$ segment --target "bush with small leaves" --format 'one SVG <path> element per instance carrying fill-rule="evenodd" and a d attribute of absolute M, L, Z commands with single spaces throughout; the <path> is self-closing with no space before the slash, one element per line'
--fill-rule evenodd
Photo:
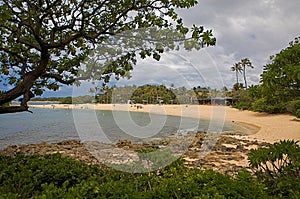
<path fill-rule="evenodd" d="M 299 109 L 295 112 L 295 116 L 298 118 L 300 118 L 300 109 Z"/>
<path fill-rule="evenodd" d="M 202 171 L 198 169 L 189 169 L 185 167 L 183 158 L 178 159 L 167 166 L 152 172 L 138 173 L 127 173 L 105 167 L 98 168 L 70 158 L 64 157 L 58 154 L 41 156 L 26 156 L 19 154 L 14 157 L 0 156 L 0 198 L 105 198 L 266 198 L 265 188 L 263 184 L 256 182 L 254 178 L 246 171 L 241 172 L 235 180 L 228 175 L 224 175 L 211 170 Z M 170 158 L 170 154 L 167 152 L 160 154 L 154 154 L 149 157 L 143 155 L 158 151 L 141 150 L 138 155 L 144 160 L 148 159 L 154 162 L 163 160 L 167 157 Z"/>
<path fill-rule="evenodd" d="M 265 184 L 268 188 L 269 194 L 287 197 L 291 197 L 295 195 L 300 196 L 300 148 L 297 141 L 288 140 L 284 140 L 276 143 L 267 148 L 259 148 L 256 150 L 252 150 L 249 154 L 249 160 L 250 166 L 255 173 L 259 180 Z"/>
<path fill-rule="evenodd" d="M 286 112 L 286 103 L 278 102 L 272 102 L 272 103 L 265 99 L 266 98 L 262 98 L 260 99 L 259 99 L 252 104 L 251 110 L 253 111 L 260 112 L 264 112 L 273 114 L 278 113 L 282 113 Z"/>

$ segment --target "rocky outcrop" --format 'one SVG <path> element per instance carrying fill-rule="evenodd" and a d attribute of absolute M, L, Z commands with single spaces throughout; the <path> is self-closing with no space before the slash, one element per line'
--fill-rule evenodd
<path fill-rule="evenodd" d="M 243 140 L 230 135 L 222 135 L 217 138 L 209 137 L 206 133 L 201 132 L 197 133 L 188 133 L 187 136 L 180 138 L 171 137 L 164 140 L 154 140 L 140 144 L 133 143 L 128 140 L 120 140 L 114 144 L 108 144 L 96 142 L 81 142 L 78 140 L 67 140 L 55 143 L 48 143 L 44 142 L 37 144 L 16 145 L 10 146 L 0 151 L 0 154 L 13 156 L 20 151 L 26 155 L 45 154 L 51 154 L 58 153 L 95 165 L 102 165 L 103 163 L 116 164 L 125 164 L 129 165 L 139 161 L 141 157 L 139 154 L 142 150 L 147 153 L 147 151 L 162 151 L 166 150 L 171 151 L 174 156 L 183 156 L 186 166 L 189 167 L 204 169 L 212 169 L 219 172 L 234 175 L 243 168 L 248 168 L 247 154 L 250 150 L 259 146 L 266 146 L 269 144 L 256 141 Z M 204 143 L 215 143 L 211 146 Z"/>

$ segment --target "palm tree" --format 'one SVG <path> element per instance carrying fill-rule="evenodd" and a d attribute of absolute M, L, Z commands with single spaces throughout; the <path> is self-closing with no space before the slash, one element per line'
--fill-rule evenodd
<path fill-rule="evenodd" d="M 252 65 L 252 64 L 248 58 L 243 58 L 245 59 L 241 59 L 241 62 L 240 60 L 239 64 L 243 69 L 242 68 L 243 72 L 244 79 L 245 85 L 245 89 L 247 89 L 246 73 L 246 67 L 254 68 Z"/>
<path fill-rule="evenodd" d="M 239 84 L 238 75 L 238 73 L 241 73 L 242 69 L 241 65 L 239 64 L 241 63 L 236 63 L 231 67 L 231 71 L 235 71 L 236 72 L 236 76 L 237 84 Z"/>

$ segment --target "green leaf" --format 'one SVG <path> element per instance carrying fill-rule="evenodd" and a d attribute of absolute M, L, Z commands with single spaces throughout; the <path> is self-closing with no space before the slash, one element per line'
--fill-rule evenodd
<path fill-rule="evenodd" d="M 161 57 L 158 53 L 154 52 L 156 53 L 153 53 L 153 58 L 158 61 L 159 61 Z"/>

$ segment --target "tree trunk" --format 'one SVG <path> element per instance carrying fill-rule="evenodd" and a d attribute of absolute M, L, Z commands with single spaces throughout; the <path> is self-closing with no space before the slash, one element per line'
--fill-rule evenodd
<path fill-rule="evenodd" d="M 246 70 L 245 66 L 243 72 L 244 76 L 245 88 L 246 90 L 247 88 L 246 75 Z"/>
<path fill-rule="evenodd" d="M 32 113 L 32 112 L 28 110 L 28 106 L 10 106 L 8 107 L 0 107 L 0 114 L 14 113 L 18 112 L 22 112 L 27 111 Z"/>
<path fill-rule="evenodd" d="M 32 92 L 30 90 L 34 84 L 37 79 L 44 73 L 49 61 L 49 57 L 48 50 L 44 50 L 41 54 L 41 59 L 39 65 L 35 70 L 30 72 L 25 75 L 23 81 L 12 89 L 0 95 L 0 105 L 11 101 L 23 95 L 24 95 L 24 97 L 21 102 L 21 107 L 20 105 L 18 109 L 17 107 L 19 106 L 4 107 L 0 107 L 0 114 L 17 112 L 28 111 L 27 102 L 34 96 Z"/>

